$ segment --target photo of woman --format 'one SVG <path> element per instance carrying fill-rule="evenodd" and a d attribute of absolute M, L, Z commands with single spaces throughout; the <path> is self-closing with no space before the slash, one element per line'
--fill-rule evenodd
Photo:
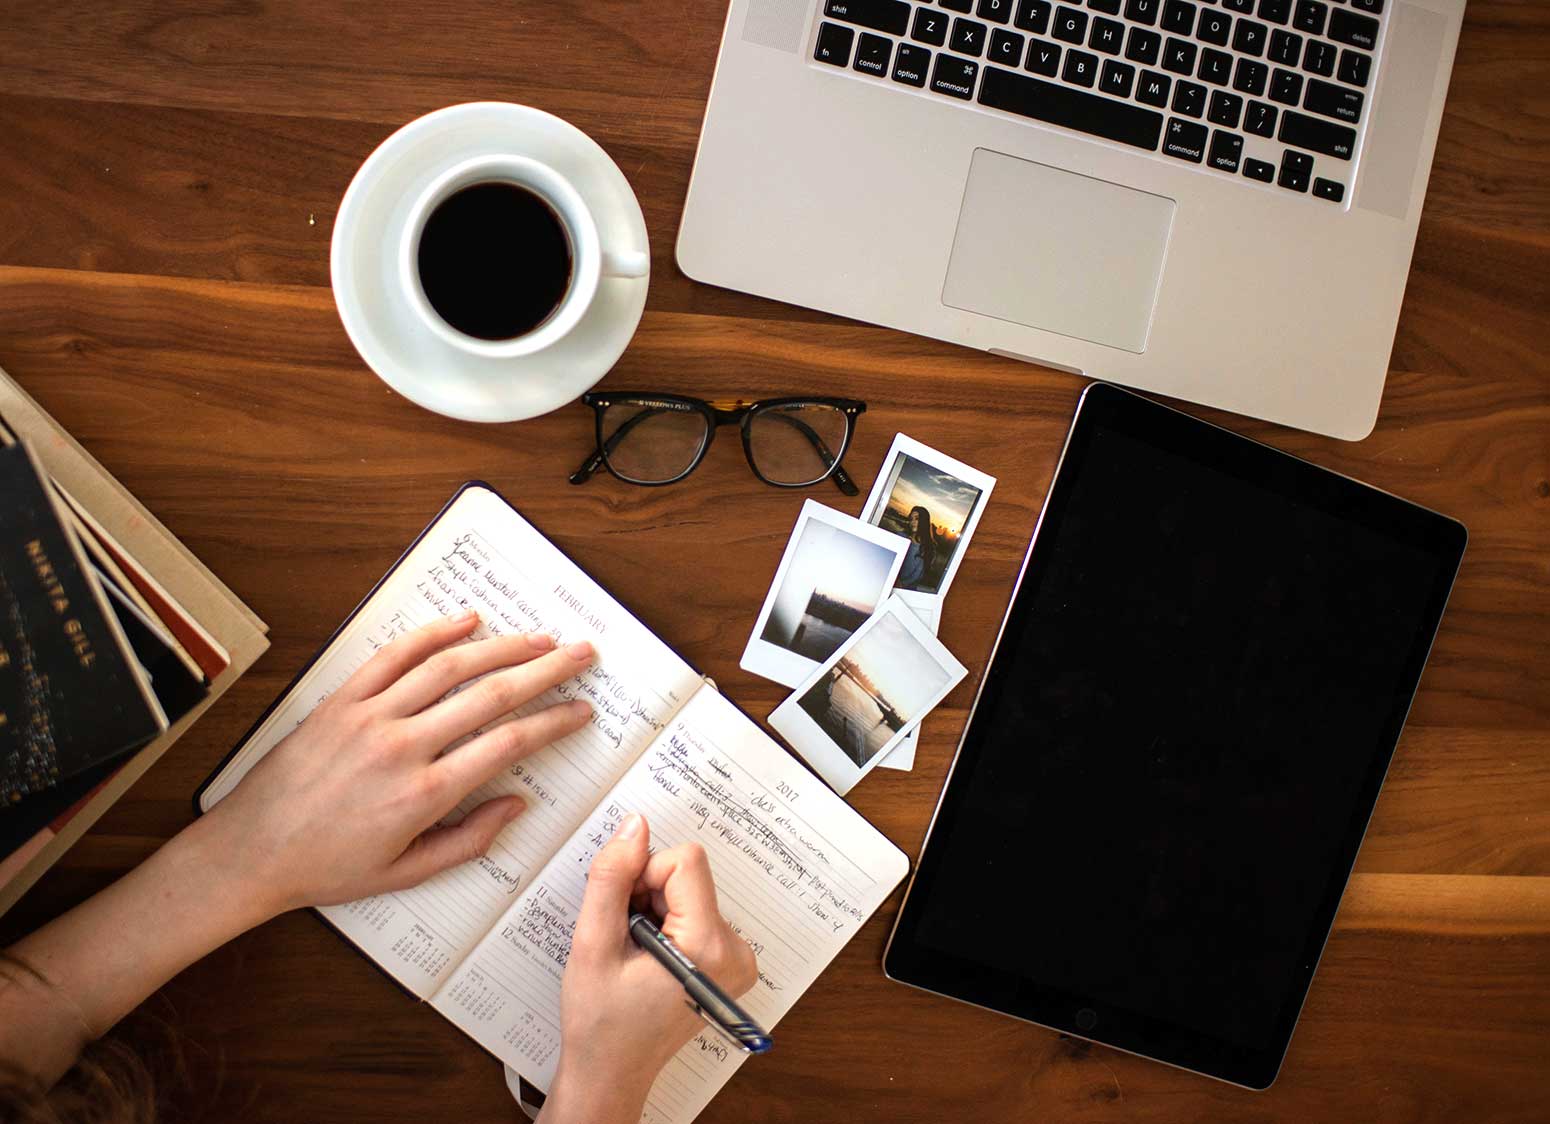
<path fill-rule="evenodd" d="M 897 580 L 898 588 L 919 589 L 921 583 L 932 569 L 937 555 L 936 542 L 928 509 L 920 504 L 911 509 L 908 519 L 908 537 L 910 543 Z"/>
<path fill-rule="evenodd" d="M 976 522 L 994 480 L 900 435 L 864 513 L 862 519 L 908 540 L 909 546 L 894 588 L 929 594 L 944 594 L 954 572 L 957 558 Z"/>

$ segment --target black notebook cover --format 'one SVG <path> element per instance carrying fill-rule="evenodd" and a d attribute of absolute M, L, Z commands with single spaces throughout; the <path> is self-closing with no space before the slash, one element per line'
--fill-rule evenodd
<path fill-rule="evenodd" d="M 0 449 L 0 809 L 146 743 L 165 728 L 165 721 L 93 576 L 87 570 L 73 531 L 62 522 L 49 487 L 26 445 Z"/>

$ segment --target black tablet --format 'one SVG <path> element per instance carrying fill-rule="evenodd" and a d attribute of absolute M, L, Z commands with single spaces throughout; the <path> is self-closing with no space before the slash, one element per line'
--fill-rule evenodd
<path fill-rule="evenodd" d="M 1127 392 L 1099 383 L 1085 392 L 884 960 L 890 978 L 1254 1089 L 1268 1087 L 1279 1068 L 1416 688 L 1465 546 L 1461 523 Z"/>

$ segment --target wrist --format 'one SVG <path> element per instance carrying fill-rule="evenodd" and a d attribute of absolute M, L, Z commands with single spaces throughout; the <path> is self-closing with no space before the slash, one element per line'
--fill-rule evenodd
<path fill-rule="evenodd" d="M 210 889 L 210 901 L 234 936 L 295 907 L 299 904 L 288 900 L 282 880 L 277 878 L 253 847 L 253 840 L 234 817 L 224 814 L 219 806 L 187 826 L 157 854 L 175 868 L 194 870 Z"/>
<path fill-rule="evenodd" d="M 556 1076 L 539 1119 L 540 1124 L 634 1124 L 639 1120 L 656 1073 L 618 1072 L 617 1067 L 607 1066 L 589 1067 L 585 1073 L 568 1064 L 563 1052 Z"/>

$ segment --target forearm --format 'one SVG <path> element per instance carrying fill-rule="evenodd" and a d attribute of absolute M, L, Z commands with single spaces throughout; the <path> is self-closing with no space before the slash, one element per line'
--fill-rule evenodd
<path fill-rule="evenodd" d="M 255 896 L 240 869 L 239 852 L 224 835 L 224 824 L 214 815 L 190 825 L 146 862 L 102 892 L 15 945 L 9 954 L 41 979 L 14 965 L 0 980 L 0 1055 L 50 1085 L 72 1065 L 85 1043 L 101 1035 L 186 966 L 277 912 L 274 904 Z"/>

